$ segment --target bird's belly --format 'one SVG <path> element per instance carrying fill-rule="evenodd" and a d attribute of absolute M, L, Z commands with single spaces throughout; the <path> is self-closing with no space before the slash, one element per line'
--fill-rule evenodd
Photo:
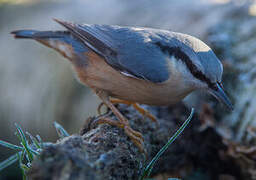
<path fill-rule="evenodd" d="M 127 100 L 132 102 L 136 102 L 141 104 L 156 105 L 167 105 L 174 104 L 182 100 L 186 95 L 182 95 L 178 94 L 181 92 L 172 91 L 166 88 L 164 88 L 160 86 L 158 87 L 150 85 L 144 85 L 141 83 L 135 90 L 135 86 L 127 88 L 128 89 L 119 89 L 118 91 L 112 90 L 113 94 L 112 96 L 121 99 Z"/>
<path fill-rule="evenodd" d="M 167 81 L 163 83 L 154 83 L 140 79 L 135 78 L 126 76 L 117 71 L 110 66 L 102 59 L 98 55 L 93 54 L 89 61 L 88 65 L 81 67 L 75 67 L 81 82 L 94 89 L 102 90 L 106 91 L 113 97 L 143 104 L 154 105 L 167 105 L 176 103 L 184 98 L 191 90 L 185 89 L 179 86 L 179 84 Z"/>

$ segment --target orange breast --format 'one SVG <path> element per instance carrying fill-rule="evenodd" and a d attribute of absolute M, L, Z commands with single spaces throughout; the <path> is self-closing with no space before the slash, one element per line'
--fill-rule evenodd
<path fill-rule="evenodd" d="M 166 105 L 175 103 L 183 99 L 186 95 L 192 91 L 191 88 L 185 91 L 176 84 L 173 84 L 170 80 L 162 83 L 153 83 L 142 79 L 138 79 L 131 77 L 126 76 L 122 74 L 116 70 L 106 63 L 104 59 L 95 53 L 91 51 L 83 54 L 88 58 L 88 64 L 85 66 L 75 66 L 75 70 L 82 83 L 92 88 L 106 91 L 113 97 L 133 102 L 137 102 L 142 104 L 157 105 Z"/>

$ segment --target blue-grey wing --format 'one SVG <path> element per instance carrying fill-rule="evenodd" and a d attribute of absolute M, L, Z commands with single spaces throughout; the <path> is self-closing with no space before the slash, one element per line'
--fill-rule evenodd
<path fill-rule="evenodd" d="M 107 63 L 117 70 L 126 75 L 135 77 L 150 81 L 156 83 L 162 82 L 166 81 L 169 77 L 169 71 L 165 54 L 159 49 L 154 42 L 158 37 L 148 30 L 139 30 L 135 28 L 124 27 L 104 25 L 82 25 L 69 23 L 58 21 L 59 23 L 63 25 L 72 33 L 82 41 L 90 48 L 100 55 L 103 56 Z"/>

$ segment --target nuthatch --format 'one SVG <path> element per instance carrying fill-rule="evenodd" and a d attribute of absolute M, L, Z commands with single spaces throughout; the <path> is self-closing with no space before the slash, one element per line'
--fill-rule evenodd
<path fill-rule="evenodd" d="M 30 38 L 56 50 L 70 60 L 81 82 L 91 88 L 97 94 L 104 104 L 108 106 L 117 117 L 119 121 L 104 118 L 100 119 L 98 123 L 106 123 L 123 128 L 125 132 L 142 151 L 143 147 L 143 141 L 141 133 L 134 130 L 130 127 L 128 121 L 112 103 L 123 103 L 133 105 L 139 112 L 149 116 L 152 120 L 156 119 L 149 113 L 135 103 L 154 105 L 170 105 L 178 102 L 194 90 L 203 89 L 209 92 L 213 95 L 230 109 L 232 109 L 232 104 L 224 92 L 221 82 L 223 69 L 222 64 L 211 49 L 204 43 L 198 39 L 189 35 L 157 29 L 103 25 L 74 24 L 54 19 L 60 24 L 65 27 L 68 31 L 49 31 L 21 30 L 12 32 L 16 38 Z"/>

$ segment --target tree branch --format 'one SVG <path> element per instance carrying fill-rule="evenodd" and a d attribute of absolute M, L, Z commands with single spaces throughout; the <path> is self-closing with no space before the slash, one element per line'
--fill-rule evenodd
<path fill-rule="evenodd" d="M 147 164 L 180 126 L 184 120 L 188 117 L 190 111 L 182 103 L 174 107 L 164 108 L 153 107 L 149 109 L 158 117 L 159 127 L 148 119 L 145 119 L 132 108 L 125 105 L 120 105 L 118 109 L 130 119 L 130 123 L 133 128 L 143 133 L 144 137 L 145 148 L 148 156 L 142 155 L 121 129 L 107 125 L 100 125 L 96 127 L 90 127 L 95 118 L 89 118 L 86 122 L 85 126 L 81 131 L 81 135 L 72 135 L 46 147 L 39 158 L 33 162 L 32 167 L 28 174 L 29 179 L 46 179 L 48 178 L 61 179 L 138 179 L 142 173 L 143 169 Z M 202 132 L 197 130 L 200 124 L 196 117 L 191 123 L 178 140 L 172 144 L 170 148 L 156 164 L 153 170 L 153 174 L 165 172 L 171 172 L 170 177 L 176 177 L 181 175 L 183 168 L 190 168 L 203 167 L 210 173 L 216 173 L 219 169 L 220 158 L 218 152 L 225 149 L 225 145 L 221 142 L 221 137 L 217 135 L 214 129 L 210 128 Z M 111 113 L 108 118 L 116 119 Z M 212 163 L 207 163 L 212 159 L 216 161 Z M 231 169 L 234 165 L 229 164 Z M 211 142 L 215 142 L 213 147 Z"/>

